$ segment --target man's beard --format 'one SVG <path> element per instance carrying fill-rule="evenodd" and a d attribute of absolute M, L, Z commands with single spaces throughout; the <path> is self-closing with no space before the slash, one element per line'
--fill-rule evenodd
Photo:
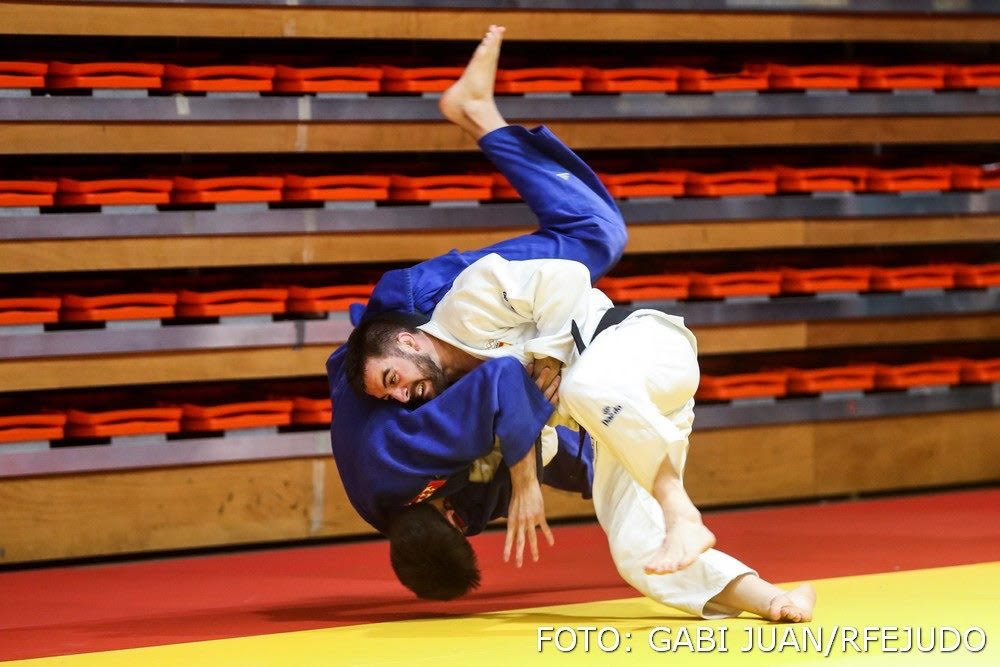
<path fill-rule="evenodd" d="M 434 361 L 429 354 L 422 354 L 411 352 L 404 352 L 404 356 L 414 363 L 417 368 L 431 386 L 433 390 L 433 395 L 428 397 L 425 387 L 425 392 L 423 396 L 419 397 L 413 394 L 407 404 L 408 406 L 417 407 L 425 403 L 432 398 L 440 394 L 447 386 L 447 381 L 443 371 Z"/>

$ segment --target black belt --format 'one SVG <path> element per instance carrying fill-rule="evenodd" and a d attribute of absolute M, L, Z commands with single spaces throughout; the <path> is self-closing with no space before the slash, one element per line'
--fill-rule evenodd
<path fill-rule="evenodd" d="M 614 326 L 620 323 L 638 309 L 632 308 L 613 306 L 604 313 L 593 333 L 590 342 L 592 342 L 597 335 L 609 327 Z M 578 326 L 575 321 L 571 321 L 571 333 L 575 342 L 578 352 L 582 354 L 586 347 L 584 343 Z"/>
<path fill-rule="evenodd" d="M 604 313 L 593 333 L 589 342 L 593 342 L 596 336 L 608 328 L 621 322 L 638 309 L 614 306 Z M 586 348 L 579 327 L 575 321 L 571 321 L 571 333 L 579 353 L 583 353 Z M 577 459 L 578 469 L 582 474 L 582 454 L 586 432 L 584 428 L 578 424 L 579 431 L 579 437 Z"/>

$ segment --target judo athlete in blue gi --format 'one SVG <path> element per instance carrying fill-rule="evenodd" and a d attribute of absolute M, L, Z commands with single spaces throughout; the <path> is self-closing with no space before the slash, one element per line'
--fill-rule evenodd
<path fill-rule="evenodd" d="M 422 405 L 413 413 L 388 417 L 404 436 L 390 446 L 375 444 L 384 459 L 380 470 L 340 469 L 349 488 L 361 479 L 372 488 L 390 486 L 379 475 L 433 474 L 436 478 L 408 502 L 419 502 L 441 494 L 471 455 L 484 450 L 480 429 L 467 429 L 471 416 L 485 419 L 490 411 L 516 419 L 501 402 L 538 399 L 529 381 L 518 382 L 486 359 L 511 354 L 520 361 L 532 361 L 538 385 L 551 400 L 559 388 L 559 370 L 570 355 L 556 352 L 555 334 L 494 339 L 465 342 L 449 332 L 476 324 L 461 321 L 461 312 L 503 319 L 503 309 L 476 285 L 534 290 L 533 294 L 503 291 L 508 317 L 521 318 L 528 299 L 550 299 L 541 310 L 554 313 L 555 326 L 577 307 L 572 303 L 560 312 L 558 267 L 572 293 L 561 301 L 581 301 L 583 329 L 590 341 L 610 303 L 598 292 L 590 294 L 589 282 L 607 268 L 607 256 L 573 235 L 582 229 L 588 242 L 621 225 L 618 211 L 591 171 L 543 129 L 531 133 L 507 126 L 493 102 L 492 87 L 503 29 L 491 27 L 460 80 L 441 98 L 442 113 L 474 137 L 539 216 L 542 229 L 534 235 L 472 253 L 461 254 L 415 267 L 402 279 L 377 287 L 370 309 L 435 312 L 429 324 L 400 323 L 407 336 L 379 342 L 400 343 L 384 364 L 370 370 L 367 333 L 348 355 L 348 372 L 369 396 Z M 697 371 L 694 338 L 677 318 L 651 312 L 630 318 L 613 329 L 615 337 L 648 347 L 652 340 L 661 345 L 656 371 L 665 373 L 660 384 L 670 388 L 663 400 L 679 403 L 675 412 L 641 416 L 648 421 L 661 416 L 662 428 L 677 436 L 657 453 L 651 449 L 657 439 L 633 425 L 642 422 L 618 405 L 606 405 L 602 419 L 583 421 L 582 409 L 570 414 L 605 443 L 611 421 L 631 426 L 603 456 L 598 447 L 593 484 L 595 507 L 620 573 L 628 582 L 657 601 L 709 618 L 749 611 L 774 620 L 809 620 L 816 595 L 808 584 L 787 593 L 760 579 L 749 567 L 709 547 L 715 541 L 680 488 L 697 521 L 686 519 L 707 536 L 706 543 L 682 554 L 683 563 L 667 551 L 674 530 L 688 543 L 692 530 L 676 524 L 668 530 L 666 501 L 650 494 L 667 462 L 678 485 L 685 461 Z M 512 488 L 505 559 L 514 545 L 519 565 L 526 539 L 537 561 L 536 526 L 553 542 L 545 521 L 533 447 L 526 436 L 498 419 L 494 426 L 498 446 L 510 474 Z M 584 358 L 605 360 L 570 368 L 573 402 L 586 403 L 590 391 L 616 372 L 606 344 L 603 351 Z M 343 407 L 351 393 L 334 382 L 334 450 L 342 467 L 338 430 Z M 427 332 L 451 347 L 435 347 L 436 359 L 412 343 Z M 467 381 L 488 381 L 495 371 L 509 383 L 494 391 Z M 346 423 L 363 442 L 359 447 L 372 447 L 371 429 L 355 429 L 349 411 Z M 637 440 L 638 464 L 630 459 L 628 432 Z M 331 359 L 331 379 L 341 372 L 339 356 Z M 621 252 L 620 237 L 606 247 L 613 256 Z M 535 320 L 539 332 L 552 323 Z M 456 392 L 467 406 L 455 408 Z M 535 404 L 536 425 L 544 412 Z M 380 418 L 367 416 L 368 427 Z M 662 566 L 664 558 L 679 562 Z"/>

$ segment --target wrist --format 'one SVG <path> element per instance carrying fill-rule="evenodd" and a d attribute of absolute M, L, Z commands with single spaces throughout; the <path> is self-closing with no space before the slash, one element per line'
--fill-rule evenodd
<path fill-rule="evenodd" d="M 510 473 L 512 485 L 516 489 L 533 483 L 537 485 L 536 459 L 535 446 L 533 445 L 522 459 L 510 467 Z"/>

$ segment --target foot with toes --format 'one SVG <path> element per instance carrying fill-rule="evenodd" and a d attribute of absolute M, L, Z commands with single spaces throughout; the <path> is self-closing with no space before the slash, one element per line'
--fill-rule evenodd
<path fill-rule="evenodd" d="M 812 584 L 804 584 L 792 590 L 777 596 L 772 599 L 769 606 L 767 618 L 772 621 L 797 623 L 811 621 L 813 609 L 816 602 L 816 592 Z"/>
<path fill-rule="evenodd" d="M 443 93 L 438 106 L 446 118 L 465 129 L 477 138 L 493 130 L 506 125 L 496 106 L 493 94 L 498 61 L 505 28 L 501 26 L 491 25 L 481 42 L 478 46 L 460 78 Z"/>
<path fill-rule="evenodd" d="M 696 561 L 699 556 L 715 544 L 714 534 L 710 531 L 699 521 L 682 520 L 672 523 L 661 546 L 644 568 L 646 574 L 667 574 L 685 569 Z"/>

